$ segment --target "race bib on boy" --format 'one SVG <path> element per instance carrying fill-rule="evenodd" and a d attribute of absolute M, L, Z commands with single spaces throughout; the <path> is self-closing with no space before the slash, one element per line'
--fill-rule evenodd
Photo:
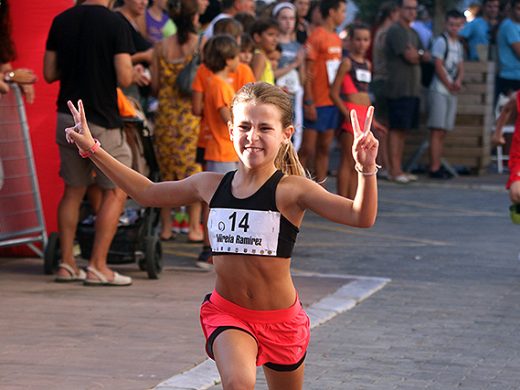
<path fill-rule="evenodd" d="M 300 87 L 300 83 L 299 76 L 298 72 L 294 69 L 293 69 L 283 76 L 279 77 L 276 81 L 276 84 L 284 89 L 289 93 L 293 94 L 297 92 L 297 91 Z"/>
<path fill-rule="evenodd" d="M 365 69 L 356 69 L 356 79 L 361 82 L 370 83 L 371 81 L 371 72 Z"/>
<path fill-rule="evenodd" d="M 212 251 L 217 252 L 269 256 L 276 256 L 277 251 L 280 221 L 280 213 L 275 211 L 250 210 L 219 208 L 215 208 L 210 210 L 208 221 L 208 230 Z"/>
<path fill-rule="evenodd" d="M 341 61 L 338 59 L 333 59 L 331 60 L 327 60 L 326 63 L 326 67 L 329 85 L 333 83 L 340 65 Z"/>

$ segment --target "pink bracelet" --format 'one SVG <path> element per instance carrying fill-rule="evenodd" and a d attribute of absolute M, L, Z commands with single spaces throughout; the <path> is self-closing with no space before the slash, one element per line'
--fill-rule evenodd
<path fill-rule="evenodd" d="M 85 151 L 79 150 L 79 153 L 82 158 L 88 158 L 95 154 L 97 150 L 101 147 L 101 145 L 98 139 L 94 139 L 94 145 L 89 149 Z"/>

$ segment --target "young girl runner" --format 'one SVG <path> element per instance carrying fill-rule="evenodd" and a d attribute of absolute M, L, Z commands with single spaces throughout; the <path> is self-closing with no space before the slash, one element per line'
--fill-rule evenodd
<path fill-rule="evenodd" d="M 337 174 L 337 191 L 339 195 L 352 199 L 356 195 L 357 179 L 355 167 L 355 161 L 351 151 L 355 136 L 350 117 L 350 112 L 355 109 L 358 114 L 361 122 L 365 120 L 368 109 L 371 104 L 368 90 L 371 79 L 371 65 L 366 56 L 370 45 L 371 35 L 369 27 L 362 24 L 354 24 L 349 30 L 349 56 L 342 61 L 330 90 L 330 98 L 338 108 L 344 117 L 339 136 L 341 151 L 341 156 Z M 386 132 L 386 128 L 375 121 L 374 122 L 375 129 Z"/>
<path fill-rule="evenodd" d="M 371 227 L 375 221 L 377 210 L 376 156 L 379 144 L 369 130 L 361 131 L 353 112 L 355 135 L 353 148 L 359 180 L 357 195 L 351 200 L 328 192 L 318 184 L 306 178 L 290 141 L 293 130 L 291 101 L 285 92 L 264 82 L 249 83 L 238 91 L 232 102 L 229 133 L 240 160 L 238 170 L 226 173 L 202 172 L 180 181 L 155 183 L 121 164 L 104 151 L 90 133 L 81 100 L 76 107 L 68 101 L 76 126 L 65 129 L 69 142 L 75 142 L 81 154 L 88 157 L 121 188 L 143 206 L 175 207 L 199 201 L 208 202 L 210 209 L 208 227 L 212 243 L 216 282 L 214 291 L 206 297 L 201 307 L 201 324 L 207 341 L 206 348 L 208 355 L 216 361 L 224 389 L 253 389 L 256 379 L 256 366 L 262 365 L 270 389 L 301 389 L 303 385 L 304 360 L 309 340 L 309 320 L 303 309 L 292 281 L 290 271 L 291 254 L 306 208 L 332 221 L 356 227 Z"/>

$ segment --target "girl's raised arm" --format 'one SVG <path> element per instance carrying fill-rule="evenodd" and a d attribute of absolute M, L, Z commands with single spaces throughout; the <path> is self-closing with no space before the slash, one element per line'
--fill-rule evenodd
<path fill-rule="evenodd" d="M 75 126 L 65 129 L 67 141 L 76 144 L 80 153 L 89 158 L 119 187 L 143 206 L 166 207 L 175 207 L 189 204 L 199 201 L 207 201 L 208 195 L 205 189 L 212 180 L 202 177 L 208 175 L 196 175 L 177 182 L 170 182 L 154 183 L 144 176 L 121 163 L 114 158 L 101 148 L 99 142 L 93 138 L 88 127 L 83 105 L 80 99 L 77 110 L 69 100 L 68 106 L 74 118 Z"/>
<path fill-rule="evenodd" d="M 302 209 L 308 209 L 332 221 L 356 227 L 371 227 L 376 220 L 378 196 L 376 175 L 377 171 L 376 159 L 378 147 L 378 142 L 370 130 L 373 114 L 373 106 L 368 110 L 364 130 L 360 128 L 355 110 L 352 110 L 350 114 L 355 137 L 352 149 L 358 174 L 358 185 L 356 194 L 353 200 L 329 192 L 319 185 L 302 178 L 297 178 L 302 180 L 301 186 L 294 186 L 299 189 L 296 200 Z"/>

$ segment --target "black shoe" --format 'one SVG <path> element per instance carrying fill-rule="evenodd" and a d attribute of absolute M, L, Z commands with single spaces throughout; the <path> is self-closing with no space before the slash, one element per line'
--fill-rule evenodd
<path fill-rule="evenodd" d="M 444 173 L 447 178 L 450 179 L 454 177 L 454 175 L 442 165 L 440 168 Z"/>
<path fill-rule="evenodd" d="M 438 170 L 434 171 L 429 171 L 429 177 L 433 179 L 447 179 L 451 178 L 451 175 L 441 167 Z"/>
<path fill-rule="evenodd" d="M 196 262 L 196 266 L 199 268 L 207 270 L 212 270 L 213 266 L 212 262 L 210 262 L 212 255 L 212 253 L 211 246 L 204 246 L 202 251 L 199 255 Z"/>

